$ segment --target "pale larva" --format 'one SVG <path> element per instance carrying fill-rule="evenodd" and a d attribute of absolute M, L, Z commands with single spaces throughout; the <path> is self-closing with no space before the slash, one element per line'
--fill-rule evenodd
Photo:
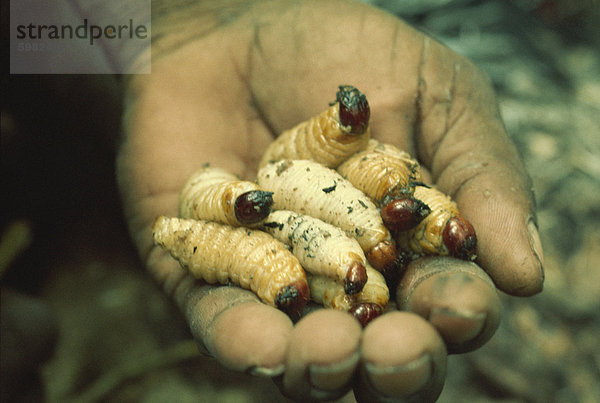
<path fill-rule="evenodd" d="M 396 231 L 403 231 L 414 227 L 425 217 L 429 214 L 430 210 L 426 204 L 413 197 L 415 185 L 421 181 L 419 164 L 409 156 L 409 154 L 391 145 L 371 139 L 366 149 L 355 154 L 338 166 L 337 171 L 354 185 L 372 199 L 381 210 L 381 215 L 387 227 Z"/>
<path fill-rule="evenodd" d="M 431 210 L 430 214 L 414 228 L 408 231 L 397 233 L 396 238 L 398 245 L 404 250 L 411 250 L 414 258 L 423 255 L 448 255 L 467 260 L 476 260 L 477 238 L 473 226 L 461 215 L 455 202 L 447 195 L 433 187 L 417 186 L 413 195 L 427 204 Z"/>
<path fill-rule="evenodd" d="M 341 229 L 316 218 L 286 210 L 275 210 L 263 222 L 260 227 L 278 240 L 288 245 L 293 253 L 307 272 L 327 276 L 335 279 L 344 286 L 346 294 L 354 294 L 361 291 L 367 280 L 367 276 L 365 268 L 366 260 L 364 253 L 356 239 L 350 237 Z"/>
<path fill-rule="evenodd" d="M 344 85 L 339 87 L 335 102 L 326 110 L 320 114 L 311 118 L 280 134 L 278 138 L 272 142 L 263 155 L 259 168 L 264 167 L 267 163 L 283 159 L 310 159 L 329 167 L 335 167 L 348 157 L 366 146 L 370 136 L 368 125 L 370 114 L 370 109 L 365 95 L 353 86 Z"/>
<path fill-rule="evenodd" d="M 297 317 L 309 298 L 309 292 L 305 273 L 299 262 L 284 245 L 265 232 L 199 220 L 172 218 L 159 216 L 153 226 L 153 237 L 155 242 L 166 250 L 196 277 L 210 283 L 217 283 L 225 284 L 230 282 L 253 291 L 263 302 L 277 307 L 293 317 Z"/>
<path fill-rule="evenodd" d="M 205 166 L 193 174 L 188 180 L 180 192 L 179 207 L 179 215 L 183 218 L 201 219 L 236 226 L 250 225 L 259 222 L 269 214 L 272 203 L 271 193 L 261 190 L 256 183 L 241 180 L 231 173 L 216 167 Z"/>
<path fill-rule="evenodd" d="M 283 160 L 276 163 L 268 164 L 258 171 L 258 182 L 261 188 L 273 192 L 273 208 L 289 210 L 314 217 L 338 227 L 357 240 L 372 265 L 378 270 L 385 271 L 395 267 L 397 256 L 396 250 L 389 231 L 385 226 L 377 208 L 369 198 L 334 170 L 310 160 Z"/>
<path fill-rule="evenodd" d="M 307 274 L 312 299 L 326 307 L 346 311 L 352 313 L 364 325 L 366 321 L 373 319 L 373 317 L 383 313 L 387 306 L 389 301 L 389 290 L 382 274 L 368 265 L 366 267 L 368 279 L 363 289 L 360 293 L 353 295 L 347 295 L 344 291 L 343 287 L 337 282 L 326 276 Z"/>

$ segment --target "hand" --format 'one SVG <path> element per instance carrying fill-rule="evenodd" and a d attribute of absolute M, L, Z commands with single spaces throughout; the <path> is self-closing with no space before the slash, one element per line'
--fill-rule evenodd
<path fill-rule="evenodd" d="M 485 343 L 499 326 L 500 304 L 495 287 L 510 294 L 525 296 L 540 292 L 543 280 L 541 248 L 537 233 L 530 181 L 517 152 L 505 132 L 487 79 L 469 62 L 390 15 L 362 4 L 343 1 L 303 1 L 213 2 L 155 12 L 152 74 L 131 77 L 126 96 L 125 137 L 118 159 L 118 178 L 131 233 L 150 273 L 182 309 L 201 348 L 231 369 L 274 377 L 284 394 L 297 399 L 338 397 L 353 388 L 359 400 L 409 396 L 435 401 L 443 386 L 447 352 L 467 352 Z M 463 214 L 476 227 L 479 243 L 478 265 L 449 258 L 426 258 L 412 263 L 397 289 L 398 306 L 406 311 L 387 312 L 363 330 L 350 315 L 332 310 L 317 310 L 294 325 L 282 312 L 263 304 L 250 292 L 233 287 L 210 286 L 195 280 L 161 249 L 153 245 L 150 227 L 158 214 L 177 216 L 178 193 L 188 176 L 205 162 L 253 180 L 261 153 L 278 133 L 322 111 L 333 98 L 339 84 L 352 84 L 367 95 L 372 109 L 371 127 L 374 138 L 400 146 L 418 158 L 425 168 L 429 180 L 456 200 Z"/>

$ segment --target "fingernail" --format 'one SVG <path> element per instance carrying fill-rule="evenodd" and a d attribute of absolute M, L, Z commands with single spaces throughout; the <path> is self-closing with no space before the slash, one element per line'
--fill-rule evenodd
<path fill-rule="evenodd" d="M 357 351 L 348 358 L 336 363 L 326 365 L 312 364 L 308 367 L 309 382 L 314 389 L 329 393 L 332 391 L 336 391 L 346 386 L 355 370 L 360 358 L 360 353 Z"/>
<path fill-rule="evenodd" d="M 428 320 L 440 332 L 446 343 L 459 344 L 473 340 L 481 333 L 486 321 L 487 317 L 486 313 L 466 311 L 468 312 L 459 312 L 434 306 L 431 310 Z"/>
<path fill-rule="evenodd" d="M 280 365 L 275 367 L 265 367 L 255 366 L 250 368 L 247 372 L 254 376 L 269 377 L 275 377 L 280 375 L 284 373 L 285 369 L 285 364 Z"/>
<path fill-rule="evenodd" d="M 382 394 L 388 396 L 409 396 L 423 389 L 431 379 L 433 372 L 433 365 L 431 357 L 428 353 L 406 364 L 395 366 L 380 366 L 370 363 L 365 364 L 368 379 L 371 386 L 378 394 Z"/>
<path fill-rule="evenodd" d="M 317 389 L 313 387 L 310 391 L 310 397 L 315 401 L 331 401 L 336 400 L 340 398 L 347 393 L 346 388 L 332 391 L 328 390 L 323 390 Z"/>
<path fill-rule="evenodd" d="M 530 246 L 539 263 L 539 268 L 543 277 L 543 251 L 540 236 L 538 231 L 537 226 L 533 218 L 530 217 L 527 224 L 528 229 L 529 233 L 529 238 Z"/>

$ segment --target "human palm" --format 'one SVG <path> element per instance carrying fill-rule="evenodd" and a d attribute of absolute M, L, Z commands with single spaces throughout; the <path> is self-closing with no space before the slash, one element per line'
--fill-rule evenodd
<path fill-rule="evenodd" d="M 500 305 L 495 287 L 512 295 L 530 295 L 542 290 L 541 249 L 536 231 L 530 182 L 516 151 L 503 128 L 488 81 L 472 64 L 390 15 L 356 2 L 264 2 L 248 5 L 243 2 L 227 19 L 214 10 L 197 18 L 208 28 L 195 35 L 183 35 L 176 19 L 153 22 L 154 26 L 172 28 L 172 34 L 153 39 L 152 74 L 133 77 L 128 86 L 124 119 L 125 137 L 118 157 L 118 178 L 130 231 L 149 272 L 182 309 L 201 348 L 231 369 L 274 377 L 283 393 L 298 399 L 326 399 L 342 395 L 353 387 L 359 399 L 411 396 L 433 401 L 443 386 L 447 352 L 470 351 L 489 340 L 499 323 Z M 477 265 L 450 258 L 425 258 L 412 264 L 398 286 L 398 312 L 392 309 L 363 330 L 351 315 L 331 310 L 314 311 L 295 324 L 281 312 L 260 302 L 252 293 L 238 288 L 211 286 L 194 279 L 152 241 L 151 226 L 157 215 L 177 216 L 178 192 L 190 174 L 206 162 L 252 180 L 263 151 L 279 132 L 326 109 L 340 84 L 352 84 L 367 95 L 371 108 L 371 130 L 373 137 L 398 146 L 416 156 L 424 167 L 426 180 L 452 196 L 477 231 L 479 245 Z"/>

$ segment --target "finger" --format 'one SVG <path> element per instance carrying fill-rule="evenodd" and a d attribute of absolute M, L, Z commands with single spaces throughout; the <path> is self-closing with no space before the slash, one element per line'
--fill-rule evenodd
<path fill-rule="evenodd" d="M 435 401 L 441 392 L 445 378 L 447 354 L 444 343 L 433 327 L 421 317 L 412 313 L 395 311 L 377 318 L 365 328 L 361 344 L 362 358 L 359 385 L 355 392 L 357 400 L 367 402 L 386 401 L 393 398 L 420 401 Z"/>
<path fill-rule="evenodd" d="M 120 171 L 119 182 L 125 203 L 125 212 L 132 236 L 148 271 L 167 294 L 175 300 L 185 314 L 193 335 L 202 350 L 215 357 L 225 366 L 231 369 L 272 376 L 282 373 L 287 346 L 287 340 L 293 326 L 285 314 L 262 304 L 253 293 L 234 287 L 208 286 L 197 281 L 162 249 L 153 245 L 151 225 L 158 215 L 177 216 L 178 186 L 169 184 L 168 178 L 154 182 L 157 178 L 144 172 L 143 167 L 153 162 L 146 159 L 153 154 L 143 153 L 131 143 L 137 143 L 144 148 L 142 140 L 133 138 L 121 151 L 119 167 Z M 177 182 L 180 172 L 176 170 L 172 179 Z M 257 323 L 263 324 L 257 330 Z M 180 166 L 172 163 L 167 166 Z"/>
<path fill-rule="evenodd" d="M 411 262 L 397 288 L 396 295 L 398 308 L 413 312 L 428 320 L 442 336 L 450 353 L 462 353 L 476 349 L 489 340 L 499 326 L 501 315 L 501 301 L 489 276 L 473 263 L 451 258 L 439 257 L 427 257 Z"/>
<path fill-rule="evenodd" d="M 216 358 L 222 365 L 233 370 L 247 372 L 255 375 L 274 376 L 283 373 L 288 341 L 293 325 L 289 317 L 279 310 L 261 303 L 255 293 L 232 286 L 211 286 L 196 280 L 179 267 L 175 261 L 162 250 L 154 249 L 149 260 L 149 267 L 152 272 L 170 273 L 164 277 L 163 287 L 176 301 L 187 318 L 191 331 L 201 350 Z"/>
<path fill-rule="evenodd" d="M 144 199 L 134 204 L 129 213 L 129 219 L 133 237 L 137 244 L 147 269 L 164 291 L 175 300 L 187 318 L 191 332 L 201 348 L 218 360 L 228 368 L 260 375 L 275 376 L 283 372 L 288 340 L 293 325 L 289 318 L 282 312 L 259 302 L 255 294 L 237 287 L 210 286 L 197 281 L 166 252 L 157 246 L 152 246 L 151 222 L 156 215 L 163 213 L 176 215 L 176 194 Z"/>
<path fill-rule="evenodd" d="M 534 202 L 530 180 L 516 149 L 506 133 L 502 124 L 491 87 L 487 79 L 475 66 L 432 40 L 424 39 L 421 59 L 420 82 L 418 97 L 420 129 L 417 133 L 417 149 L 420 158 L 430 170 L 437 185 L 456 200 L 462 213 L 475 227 L 478 239 L 478 262 L 489 274 L 500 289 L 514 295 L 531 295 L 540 291 L 543 283 L 542 252 L 535 223 Z"/>
<path fill-rule="evenodd" d="M 283 393 L 297 400 L 330 400 L 341 397 L 350 390 L 352 381 L 360 358 L 359 352 L 361 331 L 361 327 L 354 318 L 346 313 L 330 309 L 323 309 L 311 313 L 298 322 L 291 335 L 286 362 L 286 371 L 279 385 Z"/>
<path fill-rule="evenodd" d="M 283 372 L 288 339 L 293 327 L 289 318 L 282 312 L 259 302 L 253 293 L 233 287 L 219 287 L 206 291 L 198 290 L 197 293 L 206 295 L 194 297 L 195 301 L 186 307 L 187 315 L 192 333 L 221 364 L 233 370 L 248 372 L 255 375 L 276 376 Z"/>

